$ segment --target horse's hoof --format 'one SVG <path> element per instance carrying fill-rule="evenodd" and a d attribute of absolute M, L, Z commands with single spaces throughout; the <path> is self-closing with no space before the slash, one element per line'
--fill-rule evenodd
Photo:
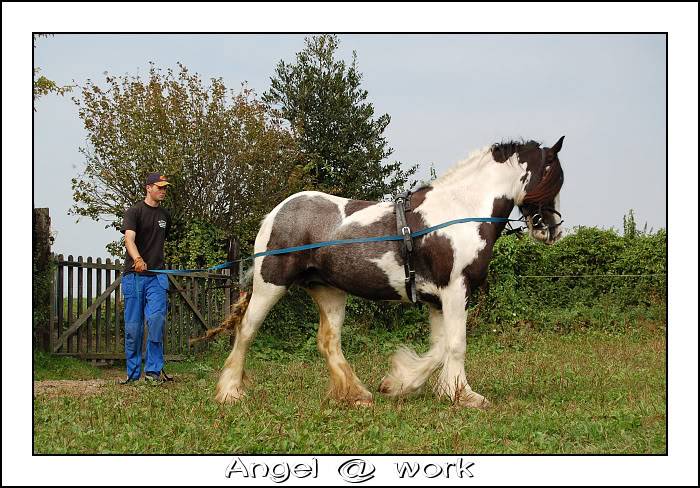
<path fill-rule="evenodd" d="M 389 378 L 385 376 L 378 387 L 378 391 L 383 394 L 391 394 L 392 390 L 392 382 Z"/>
<path fill-rule="evenodd" d="M 241 389 L 236 389 L 226 392 L 221 391 L 216 393 L 215 400 L 218 402 L 224 404 L 233 404 L 243 399 L 246 395 L 245 391 Z"/>
<path fill-rule="evenodd" d="M 373 399 L 369 398 L 371 399 L 359 399 L 352 402 L 352 406 L 357 407 L 370 407 L 374 406 Z"/>
<path fill-rule="evenodd" d="M 491 407 L 491 403 L 486 398 L 479 394 L 473 391 L 470 391 L 463 396 L 459 398 L 457 403 L 459 406 L 466 407 L 475 408 L 481 410 L 486 410 Z"/>

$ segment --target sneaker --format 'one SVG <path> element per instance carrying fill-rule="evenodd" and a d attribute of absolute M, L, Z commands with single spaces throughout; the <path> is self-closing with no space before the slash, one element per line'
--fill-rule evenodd
<path fill-rule="evenodd" d="M 174 381 L 173 377 L 166 374 L 162 369 L 160 373 L 150 372 L 145 373 L 145 379 L 149 382 L 153 384 L 159 384 L 165 382 L 169 382 Z"/>
<path fill-rule="evenodd" d="M 124 380 L 119 382 L 120 385 L 129 385 L 138 382 L 138 378 L 128 378 Z"/>
<path fill-rule="evenodd" d="M 163 381 L 160 376 L 160 374 L 152 372 L 146 372 L 144 378 L 147 383 L 154 384 L 161 384 Z"/>

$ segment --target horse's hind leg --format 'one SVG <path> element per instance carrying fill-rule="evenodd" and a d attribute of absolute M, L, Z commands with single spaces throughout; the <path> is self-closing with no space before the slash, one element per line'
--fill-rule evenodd
<path fill-rule="evenodd" d="M 237 402 L 244 394 L 244 364 L 246 355 L 254 336 L 270 310 L 286 291 L 286 287 L 264 283 L 260 284 L 256 281 L 250 301 L 240 326 L 236 333 L 234 346 L 226 361 L 221 373 L 216 389 L 216 400 L 221 403 L 228 402 Z"/>
<path fill-rule="evenodd" d="M 330 372 L 331 384 L 329 394 L 335 399 L 357 405 L 372 405 L 372 395 L 362 384 L 343 355 L 341 344 L 341 330 L 345 315 L 346 293 L 338 289 L 324 286 L 315 286 L 306 289 L 318 306 L 320 314 L 320 320 L 317 340 L 319 350 L 325 358 Z"/>

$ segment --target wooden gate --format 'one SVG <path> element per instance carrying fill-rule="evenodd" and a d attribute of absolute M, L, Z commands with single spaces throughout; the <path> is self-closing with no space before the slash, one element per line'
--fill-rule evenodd
<path fill-rule="evenodd" d="M 123 300 L 121 294 L 122 266 L 119 261 L 104 260 L 78 257 L 76 261 L 71 254 L 65 260 L 63 255 L 54 256 L 56 269 L 51 290 L 50 349 L 55 354 L 81 357 L 87 359 L 124 359 Z M 217 272 L 197 273 L 175 276 L 169 274 L 168 311 L 164 336 L 164 347 L 166 360 L 182 359 L 187 355 L 201 350 L 207 347 L 204 342 L 190 346 L 189 339 L 200 335 L 207 329 L 217 325 L 224 319 L 231 305 L 238 298 L 238 275 L 231 276 L 229 269 Z"/>

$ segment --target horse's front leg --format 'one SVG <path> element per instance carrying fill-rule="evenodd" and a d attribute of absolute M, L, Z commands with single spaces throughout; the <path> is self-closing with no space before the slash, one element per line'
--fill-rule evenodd
<path fill-rule="evenodd" d="M 431 349 L 421 357 L 410 348 L 403 346 L 393 355 L 391 370 L 383 379 L 379 387 L 379 391 L 393 397 L 402 396 L 419 391 L 427 380 L 437 369 L 442 364 L 444 347 L 443 342 L 444 326 L 442 312 L 437 308 L 430 305 Z"/>
<path fill-rule="evenodd" d="M 462 289 L 451 292 L 446 290 L 442 297 L 443 333 L 443 366 L 434 390 L 439 396 L 446 395 L 457 405 L 482 409 L 487 408 L 490 404 L 483 396 L 473 391 L 467 382 L 465 370 L 466 336 L 466 322 L 467 314 L 466 310 L 465 291 Z"/>

